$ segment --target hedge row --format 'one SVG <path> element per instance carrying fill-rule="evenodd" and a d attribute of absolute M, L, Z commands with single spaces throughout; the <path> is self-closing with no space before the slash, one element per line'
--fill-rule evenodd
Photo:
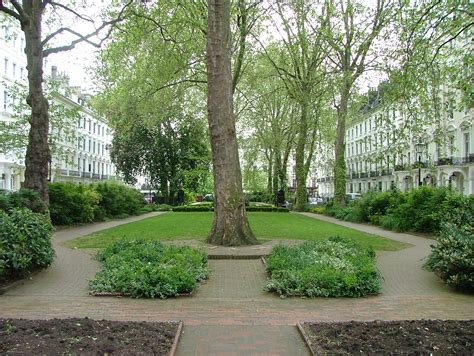
<path fill-rule="evenodd" d="M 408 231 L 438 233 L 441 229 L 443 223 L 452 223 L 467 233 L 474 234 L 474 196 L 465 196 L 452 191 L 446 188 L 423 187 L 405 193 L 400 191 L 370 192 L 364 195 L 358 200 L 351 202 L 345 209 L 329 203 L 325 206 L 324 213 L 346 221 L 359 222 L 368 222 L 392 230 L 401 232 Z M 313 212 L 321 213 L 321 207 Z"/>
<path fill-rule="evenodd" d="M 207 205 L 189 205 L 185 206 L 172 207 L 174 212 L 207 212 L 214 211 L 214 207 Z M 247 212 L 278 212 L 282 213 L 289 212 L 289 210 L 285 208 L 276 207 L 272 206 L 247 206 L 246 209 Z"/>
<path fill-rule="evenodd" d="M 112 182 L 103 182 L 86 185 L 67 182 L 57 182 L 49 184 L 50 204 L 50 214 L 53 225 L 67 225 L 97 221 L 102 221 L 108 218 L 120 217 L 139 214 L 146 203 L 142 194 L 138 191 L 123 184 Z"/>
<path fill-rule="evenodd" d="M 48 267 L 52 263 L 54 256 L 54 251 L 51 244 L 52 228 L 48 218 L 44 214 L 35 213 L 28 209 L 14 209 L 7 213 L 0 210 L 0 283 L 6 280 L 20 278 L 37 269 Z"/>

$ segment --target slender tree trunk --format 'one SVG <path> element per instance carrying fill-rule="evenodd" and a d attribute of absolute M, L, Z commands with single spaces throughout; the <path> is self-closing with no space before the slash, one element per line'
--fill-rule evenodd
<path fill-rule="evenodd" d="M 268 163 L 267 182 L 267 192 L 270 193 L 272 192 L 273 188 L 272 184 L 273 168 L 274 170 L 273 161 L 273 153 L 271 150 L 269 155 L 268 153 L 267 156 Z"/>
<path fill-rule="evenodd" d="M 214 244 L 230 246 L 254 244 L 258 243 L 249 225 L 245 209 L 242 185 L 242 181 L 233 113 L 232 79 L 231 66 L 230 6 L 230 0 L 208 0 L 207 62 L 208 90 L 208 117 L 212 154 L 215 198 L 214 217 L 212 228 L 207 241 Z"/>
<path fill-rule="evenodd" d="M 345 131 L 347 114 L 349 94 L 350 89 L 348 85 L 344 85 L 341 92 L 340 106 L 337 110 L 337 127 L 335 147 L 334 183 L 335 199 L 340 206 L 345 206 L 346 182 L 345 152 Z"/>
<path fill-rule="evenodd" d="M 305 168 L 305 149 L 307 137 L 307 131 L 308 127 L 307 123 L 308 119 L 308 106 L 307 102 L 303 102 L 301 106 L 301 119 L 299 124 L 297 144 L 295 154 L 296 182 L 296 195 L 295 210 L 303 211 L 307 201 L 306 177 Z"/>
<path fill-rule="evenodd" d="M 41 197 L 47 204 L 49 203 L 48 184 L 48 165 L 51 159 L 50 150 L 48 142 L 49 118 L 48 109 L 49 105 L 44 95 L 42 86 L 43 78 L 43 55 L 41 41 L 42 10 L 41 1 L 23 1 L 24 12 L 29 18 L 22 22 L 22 28 L 25 34 L 25 40 L 27 59 L 29 90 L 27 102 L 31 108 L 29 139 L 26 152 L 25 163 L 25 178 L 24 187 L 38 191 Z"/>
<path fill-rule="evenodd" d="M 276 149 L 275 152 L 274 156 L 273 175 L 273 180 L 272 182 L 273 188 L 271 192 L 275 198 L 277 193 L 280 188 L 279 179 L 281 167 L 281 155 L 279 149 Z"/>

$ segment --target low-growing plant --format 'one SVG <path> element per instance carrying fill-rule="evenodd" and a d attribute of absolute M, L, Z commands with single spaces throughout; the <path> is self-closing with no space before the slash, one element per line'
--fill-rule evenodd
<path fill-rule="evenodd" d="M 440 234 L 437 239 L 437 244 L 432 245 L 432 251 L 425 265 L 429 269 L 435 272 L 449 285 L 461 290 L 474 292 L 474 239 L 472 235 L 467 233 L 461 229 L 452 224 L 445 224 L 442 229 Z"/>
<path fill-rule="evenodd" d="M 193 291 L 199 281 L 208 277 L 207 255 L 204 251 L 188 247 L 165 245 L 159 242 L 131 241 L 120 241 L 98 253 L 97 258 L 102 264 L 102 268 L 89 283 L 91 290 L 95 292 L 107 292 L 122 293 L 133 297 L 164 298 L 175 296 L 182 293 L 189 293 Z"/>
<path fill-rule="evenodd" d="M 326 214 L 326 207 L 324 206 L 317 206 L 312 209 L 313 214 L 314 213 L 319 214 Z"/>
<path fill-rule="evenodd" d="M 0 193 L 0 210 L 7 212 L 13 209 L 18 208 L 26 208 L 31 210 L 34 212 L 45 212 L 46 206 L 42 199 L 40 197 L 38 192 L 30 189 L 22 189 L 12 192 L 4 192 Z"/>
<path fill-rule="evenodd" d="M 0 281 L 9 278 L 13 278 L 22 277 L 34 270 L 47 267 L 52 263 L 54 256 L 54 251 L 51 244 L 51 237 L 52 227 L 47 216 L 37 213 L 35 213 L 28 209 L 13 209 L 10 213 L 0 212 Z"/>
<path fill-rule="evenodd" d="M 338 237 L 332 237 L 327 240 L 316 242 L 307 242 L 295 247 L 281 245 L 274 247 L 266 262 L 269 280 L 266 286 L 266 291 L 274 291 L 281 295 L 290 296 L 303 296 L 315 297 L 319 296 L 330 297 L 359 297 L 380 292 L 380 275 L 375 266 L 375 252 L 371 249 L 363 248 L 351 240 Z"/>

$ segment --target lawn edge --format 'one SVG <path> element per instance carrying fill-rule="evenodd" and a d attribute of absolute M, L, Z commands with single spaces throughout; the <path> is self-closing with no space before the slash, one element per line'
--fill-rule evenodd
<path fill-rule="evenodd" d="M 184 323 L 181 319 L 179 322 L 177 331 L 175 335 L 173 343 L 171 349 L 169 353 L 169 356 L 175 356 L 177 349 L 179 340 L 182 333 Z"/>
<path fill-rule="evenodd" d="M 296 323 L 296 327 L 305 344 L 308 348 L 310 352 L 312 355 L 316 355 L 316 354 L 311 345 L 313 345 L 312 344 L 303 327 L 302 323 L 304 324 L 304 322 L 298 322 Z"/>

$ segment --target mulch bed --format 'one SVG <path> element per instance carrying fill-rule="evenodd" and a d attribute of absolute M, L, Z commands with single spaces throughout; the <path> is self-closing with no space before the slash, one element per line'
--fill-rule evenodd
<path fill-rule="evenodd" d="M 302 326 L 314 354 L 323 355 L 380 354 L 413 355 L 449 355 L 453 354 L 470 355 L 474 349 L 474 320 L 466 321 L 414 320 L 412 321 L 384 321 L 364 322 L 304 323 Z"/>
<path fill-rule="evenodd" d="M 39 354 L 50 355 L 77 354 L 100 355 L 108 354 L 121 355 L 169 355 L 179 326 L 179 322 L 143 322 L 97 321 L 86 318 L 82 319 L 74 318 L 72 319 L 32 320 L 20 319 L 0 319 L 0 354 Z"/>

